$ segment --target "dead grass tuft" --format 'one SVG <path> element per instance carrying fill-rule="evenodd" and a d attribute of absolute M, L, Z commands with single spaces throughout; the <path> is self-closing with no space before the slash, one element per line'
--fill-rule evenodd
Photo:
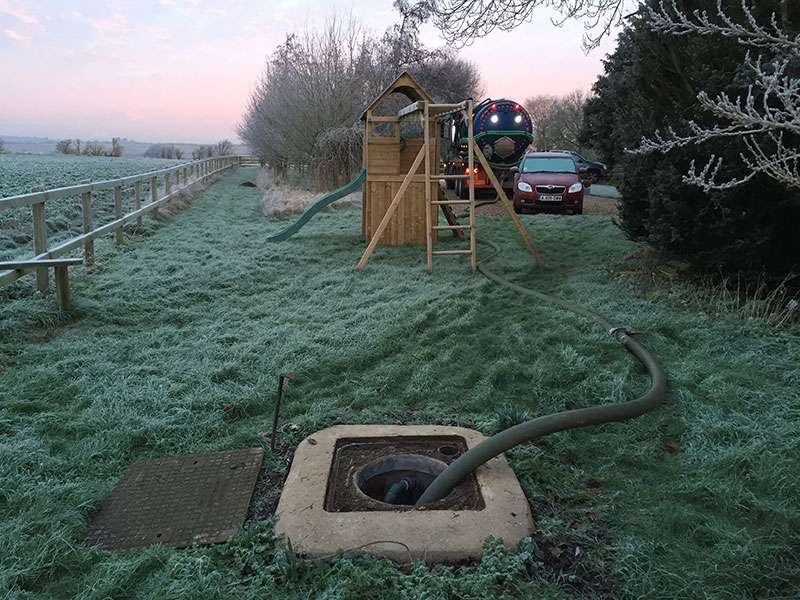
<path fill-rule="evenodd" d="M 256 184 L 263 193 L 263 207 L 264 213 L 267 217 L 300 214 L 323 195 L 294 187 L 274 178 L 275 177 L 263 168 L 256 177 Z M 360 191 L 351 194 L 328 206 L 335 210 L 339 210 L 351 207 L 361 203 L 362 195 Z"/>
<path fill-rule="evenodd" d="M 781 282 L 769 284 L 765 273 L 755 282 L 749 282 L 742 276 L 699 275 L 693 271 L 689 262 L 672 257 L 651 247 L 638 248 L 626 257 L 633 268 L 620 273 L 621 278 L 630 280 L 648 291 L 650 296 L 673 295 L 680 298 L 680 302 L 686 307 L 709 314 L 734 314 L 748 320 L 756 320 L 771 328 L 778 329 L 792 326 L 800 321 L 800 276 L 794 273 L 787 274 Z"/>
<path fill-rule="evenodd" d="M 175 197 L 159 207 L 159 211 L 168 216 L 172 216 L 185 209 L 201 194 L 209 187 L 218 181 L 222 175 L 214 175 L 205 180 L 192 184 L 186 189 L 178 193 Z"/>

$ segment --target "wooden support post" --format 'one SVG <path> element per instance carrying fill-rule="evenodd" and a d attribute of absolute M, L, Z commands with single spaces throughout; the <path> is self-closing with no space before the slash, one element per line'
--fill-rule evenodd
<path fill-rule="evenodd" d="M 151 179 L 151 202 L 154 203 L 158 200 L 157 179 L 157 176 L 153 176 Z M 152 217 L 157 218 L 158 216 L 158 208 L 155 208 L 152 212 Z"/>
<path fill-rule="evenodd" d="M 471 267 L 474 272 L 476 269 L 476 245 L 475 216 L 475 189 L 474 185 L 475 181 L 474 166 L 474 151 L 475 147 L 474 140 L 473 105 L 471 98 L 467 103 L 467 108 L 466 117 L 468 125 L 468 159 L 469 177 L 468 182 L 469 186 L 470 228 L 470 237 Z"/>
<path fill-rule="evenodd" d="M 362 153 L 362 164 L 365 169 L 368 165 L 369 147 L 372 129 L 372 110 L 368 110 L 366 116 Z M 369 195 L 369 190 L 370 184 L 368 179 L 362 189 L 362 197 L 361 226 L 362 233 L 366 238 L 367 232 L 367 206 Z"/>
<path fill-rule="evenodd" d="M 69 310 L 71 307 L 70 302 L 68 276 L 68 266 L 57 266 L 54 268 L 55 276 L 56 300 L 60 309 L 65 310 Z"/>
<path fill-rule="evenodd" d="M 115 219 L 122 219 L 122 186 L 117 184 L 114 188 L 114 207 Z M 121 223 L 115 230 L 116 245 L 122 245 L 124 240 L 123 237 L 123 227 Z"/>
<path fill-rule="evenodd" d="M 511 203 L 506 196 L 499 182 L 493 172 L 490 166 L 481 152 L 475 153 L 481 163 L 498 195 L 530 250 L 538 264 L 543 264 L 543 261 L 521 222 L 515 212 Z"/>
<path fill-rule="evenodd" d="M 81 202 L 82 210 L 82 216 L 83 234 L 90 233 L 93 229 L 93 218 L 91 200 L 91 191 L 87 191 L 82 194 Z M 94 255 L 93 240 L 89 240 L 84 243 L 84 264 L 91 267 L 94 263 Z M 81 183 L 89 183 L 87 180 Z"/>
<path fill-rule="evenodd" d="M 433 223 L 433 219 L 430 192 L 431 183 L 430 150 L 430 133 L 429 110 L 428 103 L 423 100 L 423 118 L 424 140 L 422 149 L 425 153 L 424 163 L 425 185 L 426 234 L 427 258 L 428 272 L 432 272 L 433 266 L 432 249 L 432 227 L 439 223 Z M 438 209 L 435 213 L 438 222 Z"/>
<path fill-rule="evenodd" d="M 413 177 L 414 174 L 419 167 L 425 154 L 426 149 L 423 145 L 416 157 L 409 171 L 405 177 L 374 234 L 358 265 L 358 269 L 362 270 L 378 242 L 381 236 L 387 227 L 389 222 Z"/>
<path fill-rule="evenodd" d="M 141 207 L 141 180 L 137 180 L 134 184 L 134 196 L 135 210 L 139 210 Z M 137 226 L 142 226 L 142 218 L 140 215 L 137 219 Z"/>
<path fill-rule="evenodd" d="M 32 205 L 34 248 L 34 255 L 39 256 L 47 251 L 46 229 L 45 216 L 45 205 L 43 201 Z M 49 290 L 49 276 L 47 267 L 41 267 L 36 270 L 37 286 L 37 290 L 42 293 L 47 293 Z M 31 191 L 42 191 L 40 188 Z"/>
<path fill-rule="evenodd" d="M 172 183 L 171 179 L 171 175 L 168 171 L 165 175 L 165 196 L 168 196 L 171 192 Z"/>
<path fill-rule="evenodd" d="M 184 167 L 183 170 L 183 180 L 184 188 L 188 183 L 188 171 L 187 167 Z"/>

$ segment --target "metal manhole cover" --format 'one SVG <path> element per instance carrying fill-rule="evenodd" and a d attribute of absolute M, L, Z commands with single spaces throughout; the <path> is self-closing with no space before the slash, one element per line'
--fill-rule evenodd
<path fill-rule="evenodd" d="M 225 542 L 245 519 L 261 464 L 264 452 L 260 447 L 250 449 L 162 458 L 136 462 L 129 467 L 89 527 L 85 543 L 111 550 L 145 547 L 156 543 L 179 548 Z"/>

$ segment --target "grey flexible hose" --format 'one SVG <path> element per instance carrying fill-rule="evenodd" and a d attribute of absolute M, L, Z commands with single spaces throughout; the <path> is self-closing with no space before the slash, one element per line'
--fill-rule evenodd
<path fill-rule="evenodd" d="M 513 447 L 548 434 L 575 428 L 630 419 L 651 411 L 661 404 L 666 395 L 666 375 L 658 363 L 641 344 L 628 335 L 624 328 L 613 328 L 606 319 L 569 301 L 516 285 L 490 271 L 484 264 L 498 253 L 498 246 L 482 240 L 476 240 L 495 248 L 495 253 L 481 261 L 478 268 L 481 273 L 491 280 L 519 292 L 552 302 L 597 322 L 607 329 L 646 367 L 651 379 L 651 388 L 640 397 L 621 404 L 598 406 L 561 412 L 537 418 L 502 431 L 463 454 L 438 476 L 423 493 L 415 506 L 419 507 L 444 497 L 467 476 L 489 460 Z"/>

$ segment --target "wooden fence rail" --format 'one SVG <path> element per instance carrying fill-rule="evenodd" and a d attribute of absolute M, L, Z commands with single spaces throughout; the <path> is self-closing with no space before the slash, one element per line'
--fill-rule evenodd
<path fill-rule="evenodd" d="M 140 225 L 144 214 L 152 212 L 154 217 L 158 215 L 158 208 L 192 185 L 240 164 L 241 156 L 227 156 L 203 159 L 180 165 L 138 175 L 97 182 L 83 182 L 78 185 L 47 190 L 36 190 L 30 193 L 0 199 L 0 210 L 30 206 L 33 227 L 34 255 L 32 261 L 54 259 L 76 248 L 84 247 L 84 264 L 91 265 L 94 260 L 93 239 L 114 230 L 117 244 L 123 244 L 122 230 L 124 225 L 134 220 Z M 49 249 L 46 236 L 45 202 L 76 196 L 81 196 L 82 234 Z M 96 228 L 93 225 L 92 194 L 104 190 L 113 190 L 114 220 Z M 122 193 L 124 188 L 133 186 L 134 211 L 122 215 Z M 0 287 L 25 276 L 27 270 L 0 270 Z M 35 268 L 37 275 L 37 289 L 43 293 L 49 290 L 48 267 Z M 150 202 L 142 203 L 142 183 L 150 186 Z M 159 197 L 158 178 L 162 176 L 164 183 L 164 195 Z"/>

